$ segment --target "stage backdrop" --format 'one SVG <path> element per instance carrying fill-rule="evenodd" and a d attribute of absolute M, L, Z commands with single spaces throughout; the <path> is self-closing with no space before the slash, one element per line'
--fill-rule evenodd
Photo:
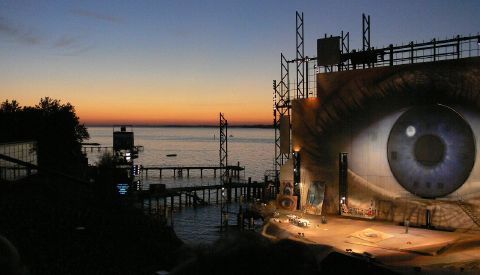
<path fill-rule="evenodd" d="M 469 211 L 480 217 L 480 159 L 478 146 L 480 134 L 480 58 L 464 59 L 321 74 L 317 74 L 317 93 L 319 97 L 292 101 L 292 149 L 300 151 L 301 159 L 302 205 L 322 205 L 310 194 L 325 194 L 323 201 L 323 211 L 339 213 L 338 180 L 338 153 L 348 152 L 348 204 L 349 214 L 401 222 L 408 219 L 411 224 L 425 224 L 428 215 L 432 226 L 447 228 L 470 228 L 478 226 Z"/>

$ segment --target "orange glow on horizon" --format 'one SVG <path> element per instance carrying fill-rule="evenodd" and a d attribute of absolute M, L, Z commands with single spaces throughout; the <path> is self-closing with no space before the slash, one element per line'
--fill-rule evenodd
<path fill-rule="evenodd" d="M 144 109 L 142 110 L 135 108 L 121 110 L 113 110 L 109 109 L 95 110 L 84 109 L 80 107 L 76 107 L 77 114 L 80 118 L 80 122 L 89 125 L 102 125 L 125 124 L 150 125 L 218 125 L 218 120 L 219 112 L 204 110 L 194 110 L 186 112 L 179 110 L 160 110 Z M 242 112 L 235 108 L 223 111 L 230 125 L 268 125 L 272 124 L 272 119 L 269 112 Z"/>
<path fill-rule="evenodd" d="M 107 82 L 103 81 L 93 85 L 91 80 L 82 78 L 71 81 L 60 81 L 56 82 L 49 79 L 40 79 L 36 82 L 17 82 L 10 88 L 0 89 L 0 93 L 14 91 L 17 96 L 12 96 L 7 99 L 16 99 L 21 106 L 34 106 L 45 96 L 60 100 L 63 104 L 70 103 L 74 106 L 81 123 L 88 125 L 134 124 L 153 125 L 217 125 L 219 112 L 223 112 L 231 125 L 248 125 L 257 124 L 268 125 L 272 124 L 273 116 L 271 109 L 271 93 L 265 92 L 265 90 L 271 89 L 266 81 L 253 81 L 255 88 L 243 83 L 237 83 L 233 88 L 227 80 L 217 87 L 210 85 L 208 81 L 202 82 L 202 87 L 195 83 L 187 83 L 183 86 L 177 85 L 163 85 L 168 82 L 148 83 L 149 85 L 125 78 Z"/>

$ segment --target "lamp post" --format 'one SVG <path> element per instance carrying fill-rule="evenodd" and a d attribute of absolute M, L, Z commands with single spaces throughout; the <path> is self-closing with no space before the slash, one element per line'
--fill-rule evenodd
<path fill-rule="evenodd" d="M 348 172 L 348 153 L 344 152 L 340 153 L 339 154 L 339 207 L 339 215 L 342 215 L 342 211 L 343 207 L 348 205 L 348 184 L 347 180 Z"/>
<path fill-rule="evenodd" d="M 293 168 L 294 188 L 294 194 L 297 195 L 298 199 L 297 204 L 297 210 L 301 210 L 301 193 L 300 182 L 301 176 L 300 172 L 301 164 L 301 160 L 299 151 L 295 151 L 292 153 L 293 159 Z"/>
<path fill-rule="evenodd" d="M 226 197 L 225 189 L 223 186 L 221 189 L 221 220 L 220 231 L 222 231 L 224 225 L 226 230 L 227 228 L 228 230 L 228 203 L 225 203 L 225 195 Z M 226 207 L 226 212 L 225 210 Z"/>

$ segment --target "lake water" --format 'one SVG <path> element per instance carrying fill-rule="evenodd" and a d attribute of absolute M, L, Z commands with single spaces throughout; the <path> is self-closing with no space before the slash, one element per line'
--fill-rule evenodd
<path fill-rule="evenodd" d="M 219 127 L 205 128 L 159 127 L 134 127 L 135 145 L 142 145 L 144 149 L 134 163 L 146 166 L 219 166 Z M 235 165 L 239 162 L 241 167 L 245 167 L 245 171 L 240 175 L 245 179 L 251 177 L 253 181 L 263 181 L 265 170 L 273 170 L 274 152 L 274 129 L 246 128 L 228 128 L 228 165 Z M 219 206 L 214 205 L 205 207 L 176 209 L 173 216 L 175 232 L 183 241 L 194 244 L 203 243 L 211 243 L 219 237 L 218 226 L 220 222 L 220 211 Z M 182 177 L 183 178 L 173 177 L 173 172 L 164 171 L 160 179 L 159 172 L 149 172 L 148 176 L 142 175 L 143 186 L 147 189 L 149 184 L 161 183 L 166 184 L 167 188 L 181 186 L 215 184 L 219 183 L 219 178 L 214 178 L 213 172 L 204 172 L 204 177 L 200 178 L 199 172 L 190 172 L 190 178 Z M 88 142 L 96 142 L 103 146 L 113 146 L 113 127 L 87 127 L 91 137 Z M 94 165 L 101 153 L 94 151 L 88 151 L 89 163 Z M 176 157 L 167 157 L 168 154 L 176 154 Z"/>

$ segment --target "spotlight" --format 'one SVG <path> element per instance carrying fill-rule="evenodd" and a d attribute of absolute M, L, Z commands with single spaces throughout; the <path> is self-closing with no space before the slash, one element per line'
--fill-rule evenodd
<path fill-rule="evenodd" d="M 480 47 L 480 36 L 478 36 L 477 39 L 477 43 Z"/>

